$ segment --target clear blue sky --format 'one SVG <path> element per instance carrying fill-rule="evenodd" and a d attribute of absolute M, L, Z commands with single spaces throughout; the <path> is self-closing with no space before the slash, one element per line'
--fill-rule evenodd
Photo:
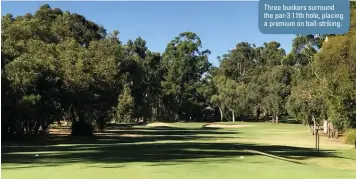
<path fill-rule="evenodd" d="M 228 50 L 234 48 L 237 43 L 245 41 L 259 46 L 265 42 L 274 41 L 280 42 L 283 48 L 288 52 L 290 51 L 292 42 L 294 35 L 265 35 L 261 33 L 258 28 L 258 2 L 2 2 L 2 15 L 9 13 L 13 14 L 14 16 L 23 15 L 28 12 L 33 13 L 43 4 L 48 4 L 53 8 L 58 8 L 83 15 L 88 19 L 104 26 L 109 33 L 116 29 L 120 31 L 120 40 L 125 43 L 130 39 L 134 39 L 139 36 L 146 40 L 148 48 L 152 51 L 161 52 L 165 50 L 167 43 L 180 33 L 186 31 L 196 32 L 200 37 L 204 48 L 210 49 L 212 53 L 209 57 L 209 61 L 217 66 L 219 61 L 215 58 L 229 51 Z"/>

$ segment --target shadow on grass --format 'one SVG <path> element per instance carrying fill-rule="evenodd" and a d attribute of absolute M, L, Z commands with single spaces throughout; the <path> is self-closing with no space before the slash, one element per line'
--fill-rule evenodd
<path fill-rule="evenodd" d="M 302 160 L 314 157 L 336 157 L 333 151 L 322 151 L 318 153 L 311 148 L 305 148 L 274 145 L 241 144 L 229 143 L 218 143 L 214 142 L 214 138 L 238 137 L 238 130 L 230 131 L 211 129 L 159 128 L 134 128 L 129 127 L 118 130 L 115 128 L 93 138 L 79 138 L 52 136 L 44 140 L 36 141 L 29 141 L 18 144 L 3 144 L 2 149 L 2 164 L 26 164 L 26 166 L 17 165 L 13 166 L 7 166 L 2 169 L 11 169 L 24 168 L 43 167 L 47 166 L 51 167 L 80 162 L 111 164 L 118 164 L 122 167 L 125 163 L 138 162 L 154 162 L 153 165 L 158 165 L 162 162 L 171 162 L 178 163 L 183 161 L 198 162 L 196 159 L 214 158 L 220 159 L 243 156 L 251 156 L 258 155 L 298 163 L 296 160 Z M 121 134 L 130 135 L 136 135 L 136 137 L 126 137 Z"/>
<path fill-rule="evenodd" d="M 214 129 L 186 128 L 164 127 L 130 127 L 116 126 L 114 127 L 108 127 L 105 132 L 101 133 L 96 133 L 95 136 L 89 137 L 75 137 L 67 135 L 50 135 L 46 137 L 37 137 L 27 140 L 17 141 L 13 142 L 3 142 L 2 148 L 3 152 L 14 152 L 22 149 L 17 149 L 17 145 L 22 145 L 19 147 L 37 148 L 33 146 L 43 145 L 43 149 L 38 149 L 38 151 L 45 151 L 49 148 L 55 145 L 59 145 L 64 144 L 68 145 L 83 144 L 117 144 L 130 143 L 149 142 L 176 141 L 199 140 L 211 140 L 225 138 L 238 138 L 239 131 L 233 130 L 233 131 Z M 8 151 L 7 151 L 8 147 L 16 146 Z"/>

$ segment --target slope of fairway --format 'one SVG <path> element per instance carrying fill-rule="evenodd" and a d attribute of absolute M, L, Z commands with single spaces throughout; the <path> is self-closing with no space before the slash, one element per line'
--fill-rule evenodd
<path fill-rule="evenodd" d="M 162 178 L 239 178 L 254 179 L 258 178 L 269 179 L 287 178 L 292 179 L 308 178 L 319 179 L 329 179 L 356 178 L 356 152 L 351 145 L 345 145 L 321 136 L 320 153 L 314 151 L 314 138 L 310 134 L 305 126 L 292 124 L 248 123 L 235 123 L 239 125 L 248 125 L 248 127 L 232 128 L 204 128 L 205 123 L 175 123 L 165 127 L 141 126 L 114 126 L 109 128 L 103 133 L 99 134 L 94 138 L 74 138 L 54 136 L 33 142 L 14 142 L 2 144 L 2 178 L 7 179 L 21 178 L 32 179 L 64 179 L 131 178 L 135 179 L 148 178 L 157 179 Z"/>

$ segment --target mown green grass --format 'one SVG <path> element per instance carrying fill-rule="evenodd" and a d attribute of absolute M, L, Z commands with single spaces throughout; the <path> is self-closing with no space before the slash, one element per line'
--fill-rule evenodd
<path fill-rule="evenodd" d="M 321 136 L 320 153 L 314 151 L 314 138 L 305 126 L 293 124 L 247 123 L 235 123 L 252 126 L 241 128 L 217 129 L 203 128 L 204 123 L 175 123 L 168 127 L 147 127 L 143 126 L 123 127 L 113 127 L 104 133 L 94 138 L 74 138 L 53 136 L 51 139 L 47 139 L 35 141 L 2 143 L 2 178 L 7 179 L 21 178 L 32 179 L 74 179 L 83 178 L 88 179 L 109 178 L 152 178 L 156 179 L 165 178 L 231 178 L 272 179 L 285 178 L 298 179 L 302 178 L 327 179 L 356 178 L 356 152 L 351 145 L 346 145 Z"/>

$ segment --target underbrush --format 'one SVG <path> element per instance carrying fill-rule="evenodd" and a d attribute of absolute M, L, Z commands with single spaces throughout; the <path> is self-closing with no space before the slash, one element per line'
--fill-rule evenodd
<path fill-rule="evenodd" d="M 354 144 L 356 149 L 356 129 L 348 129 L 347 131 L 346 129 L 345 136 L 345 141 L 343 142 L 350 144 Z"/>

